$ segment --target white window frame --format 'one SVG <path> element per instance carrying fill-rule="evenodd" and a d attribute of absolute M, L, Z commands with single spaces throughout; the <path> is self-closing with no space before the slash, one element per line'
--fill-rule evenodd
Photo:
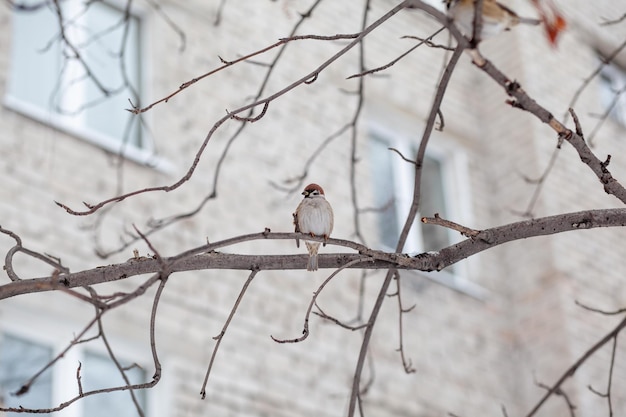
<path fill-rule="evenodd" d="M 430 140 L 426 155 L 436 160 L 441 164 L 444 199 L 446 203 L 446 210 L 449 220 L 466 225 L 470 225 L 473 219 L 469 178 L 469 165 L 467 155 L 458 145 L 445 140 Z M 447 271 L 419 272 L 408 271 L 425 277 L 430 280 L 480 300 L 487 298 L 488 291 L 483 287 L 467 279 L 468 269 L 465 262 L 455 264 L 454 272 Z M 396 154 L 397 160 L 392 165 L 395 180 L 394 185 L 394 195 L 398 197 L 396 201 L 396 216 L 401 221 L 405 219 L 410 207 L 412 195 L 407 195 L 406 190 L 413 190 L 414 168 L 412 164 L 402 160 Z M 406 157 L 411 156 L 416 146 L 416 139 L 407 135 L 393 130 L 377 123 L 370 123 L 368 130 L 368 138 L 380 138 L 386 141 Z M 421 217 L 434 215 L 434 213 L 418 213 L 416 220 L 410 232 L 403 252 L 414 255 L 424 251 L 417 245 L 423 241 L 421 235 Z M 448 229 L 450 243 L 466 239 L 457 232 Z M 398 223 L 399 234 L 404 223 Z M 422 132 L 419 128 L 414 131 Z M 396 248 L 386 248 L 392 250 Z"/>
<path fill-rule="evenodd" d="M 113 154 L 118 154 L 130 160 L 153 168 L 163 173 L 174 174 L 176 170 L 171 162 L 163 157 L 156 155 L 153 141 L 148 137 L 144 137 L 143 143 L 141 147 L 131 143 L 125 143 L 108 135 L 88 127 L 78 122 L 76 118 L 41 108 L 10 93 L 8 88 L 2 102 L 6 107 L 32 119 L 52 127 L 60 131 L 84 140 Z M 133 16 L 140 21 L 139 30 L 139 44 L 140 54 L 139 61 L 144 62 L 149 62 L 148 57 L 150 33 L 149 23 L 145 11 L 137 7 L 133 7 Z M 143 65 L 140 69 L 141 73 L 140 90 L 144 96 L 149 96 L 148 92 L 150 78 L 149 65 Z M 106 4 L 121 10 L 125 7 L 125 0 L 106 0 Z M 79 0 L 70 0 L 62 4 L 69 8 L 76 8 Z M 143 114 L 144 122 L 150 124 L 151 115 Z M 7 83 L 11 83 L 11 73 L 9 72 Z"/>
<path fill-rule="evenodd" d="M 35 311 L 23 306 L 17 306 L 13 308 L 0 308 L 0 333 L 6 333 L 33 343 L 52 348 L 53 358 L 61 351 L 67 347 L 77 332 L 86 323 L 69 322 L 66 317 L 55 317 L 47 311 L 39 310 Z M 74 397 L 79 393 L 76 381 L 76 370 L 86 351 L 109 357 L 101 342 L 91 343 L 74 345 L 52 368 L 52 408 Z M 145 359 L 152 360 L 149 350 L 143 350 L 133 343 L 109 331 L 107 335 L 110 344 L 114 346 L 114 351 L 118 359 L 138 364 L 145 370 L 147 381 L 152 375 L 154 365 Z M 171 415 L 171 399 L 172 382 L 164 382 L 163 377 L 156 387 L 145 390 L 146 399 L 144 412 L 147 417 L 165 417 Z M 82 398 L 67 407 L 50 415 L 57 417 L 85 417 L 83 411 Z M 127 395 L 131 396 L 127 391 L 123 391 Z M 160 360 L 164 359 L 160 354 Z"/>

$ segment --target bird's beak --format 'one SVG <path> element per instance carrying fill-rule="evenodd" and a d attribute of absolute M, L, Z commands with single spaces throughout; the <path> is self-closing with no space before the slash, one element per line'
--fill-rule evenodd
<path fill-rule="evenodd" d="M 309 193 L 307 191 L 303 191 L 301 194 L 305 196 L 308 196 Z"/>

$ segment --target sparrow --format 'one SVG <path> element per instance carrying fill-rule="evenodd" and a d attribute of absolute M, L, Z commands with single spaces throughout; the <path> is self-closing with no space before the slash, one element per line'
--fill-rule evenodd
<path fill-rule="evenodd" d="M 537 25 L 542 22 L 538 19 L 524 18 L 519 16 L 513 11 L 495 0 L 484 0 L 482 6 L 482 29 L 480 35 L 481 39 L 495 35 L 507 30 L 520 23 L 527 24 Z M 473 34 L 475 6 L 473 0 L 445 0 L 448 11 L 448 15 L 466 36 L 470 36 Z"/>
<path fill-rule="evenodd" d="M 326 199 L 323 189 L 317 184 L 312 183 L 306 186 L 302 194 L 304 197 L 293 214 L 295 228 L 295 232 L 299 232 L 315 236 L 322 236 L 326 241 L 333 230 L 334 217 L 332 208 Z M 318 269 L 318 250 L 321 242 L 313 242 L 305 241 L 309 256 L 307 267 L 307 271 L 314 271 Z M 299 239 L 296 239 L 297 248 L 299 246 Z"/>

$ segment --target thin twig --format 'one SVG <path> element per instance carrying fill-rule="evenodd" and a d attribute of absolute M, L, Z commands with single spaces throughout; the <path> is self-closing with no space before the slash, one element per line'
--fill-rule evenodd
<path fill-rule="evenodd" d="M 130 381 L 124 369 L 117 358 L 109 342 L 105 332 L 101 317 L 100 315 L 97 315 L 98 331 L 109 357 L 112 361 L 118 370 L 127 387 L 133 403 L 140 417 L 144 417 L 144 413 L 138 400 L 134 390 Z M 97 297 L 94 289 L 90 288 L 89 289 L 95 299 Z"/>
<path fill-rule="evenodd" d="M 347 123 L 324 139 L 308 158 L 304 165 L 300 174 L 294 177 L 284 180 L 284 184 L 294 184 L 291 186 L 287 187 L 272 181 L 269 182 L 273 187 L 291 194 L 297 191 L 300 191 L 305 180 L 308 176 L 310 168 L 328 145 L 336 139 L 340 137 L 347 131 L 352 128 L 352 123 Z"/>
<path fill-rule="evenodd" d="M 303 328 L 302 336 L 290 339 L 280 339 L 270 335 L 273 340 L 278 343 L 298 343 L 303 341 L 309 336 L 309 320 L 312 309 L 316 302 L 317 298 L 326 285 L 338 274 L 343 270 L 351 266 L 371 260 L 373 258 L 367 257 L 363 257 L 354 260 L 340 267 L 327 277 L 313 294 L 313 296 L 306 311 Z"/>
<path fill-rule="evenodd" d="M 168 14 L 163 12 L 162 8 L 160 4 L 153 0 L 145 0 L 152 8 L 163 20 L 178 36 L 180 40 L 180 45 L 178 51 L 180 53 L 184 52 L 186 48 L 186 35 L 184 30 L 174 22 Z"/>
<path fill-rule="evenodd" d="M 561 396 L 564 400 L 568 408 L 570 415 L 570 417 L 575 417 L 575 411 L 576 407 L 570 399 L 568 394 L 561 388 L 559 388 L 554 392 L 557 396 Z M 537 381 L 535 381 L 535 384 L 539 387 L 548 390 L 550 389 L 550 387 L 544 384 Z"/>
<path fill-rule="evenodd" d="M 558 391 L 564 382 L 575 374 L 576 370 L 609 341 L 616 337 L 626 325 L 626 317 L 610 332 L 592 346 L 577 360 L 566 370 L 552 386 L 548 388 L 546 393 L 535 405 L 525 417 L 530 417 L 534 416 L 550 397 Z"/>
<path fill-rule="evenodd" d="M 79 360 L 79 364 L 76 371 L 76 377 L 79 395 L 80 396 L 84 395 L 83 394 L 83 387 L 82 387 L 80 371 L 81 371 L 82 364 Z"/>
<path fill-rule="evenodd" d="M 445 26 L 436 31 L 428 37 L 415 45 L 388 63 L 384 65 L 349 76 L 347 79 L 351 79 L 359 77 L 363 77 L 367 75 L 371 75 L 376 73 L 387 69 L 391 67 L 419 47 L 425 44 L 430 46 L 431 40 L 445 29 Z"/>
<path fill-rule="evenodd" d="M 398 303 L 398 318 L 399 340 L 399 346 L 398 350 L 400 353 L 402 364 L 404 369 L 407 374 L 416 372 L 415 368 L 413 368 L 411 360 L 406 358 L 404 347 L 403 335 L 404 331 L 403 326 L 403 315 L 409 312 L 414 309 L 415 305 L 407 309 L 404 308 L 402 304 L 401 292 L 401 288 L 400 275 L 396 269 L 396 280 L 397 290 L 394 295 L 397 299 Z"/>
<path fill-rule="evenodd" d="M 260 270 L 253 270 L 248 276 L 231 310 L 229 315 L 220 332 L 219 335 L 213 338 L 216 342 L 212 352 L 207 370 L 203 382 L 200 393 L 202 399 L 206 399 L 206 386 L 218 351 L 224 336 L 243 298 L 248 287 L 258 272 Z"/>
<path fill-rule="evenodd" d="M 470 238 L 474 238 L 479 237 L 482 231 L 473 229 L 467 227 L 446 219 L 441 218 L 439 214 L 435 213 L 434 217 L 422 217 L 421 222 L 425 224 L 429 224 L 441 226 L 457 231 L 463 235 Z"/>
<path fill-rule="evenodd" d="M 602 71 L 602 69 L 612 61 L 626 46 L 626 40 L 617 47 L 605 58 L 603 58 L 601 63 L 593 70 L 591 74 L 584 79 L 580 86 L 576 91 L 568 104 L 568 109 L 575 107 L 576 103 L 584 91 L 591 83 Z M 567 123 L 567 119 L 569 115 L 569 110 L 564 112 L 563 117 L 564 123 Z"/>
<path fill-rule="evenodd" d="M 21 238 L 15 233 L 7 229 L 5 229 L 0 226 L 0 233 L 7 235 L 14 239 L 16 243 L 12 248 L 8 250 L 5 259 L 4 269 L 9 277 L 13 281 L 17 281 L 21 280 L 13 268 L 13 257 L 18 253 L 22 253 L 44 262 L 55 268 L 55 274 L 62 273 L 66 274 L 69 273 L 69 269 L 63 265 L 58 258 L 48 255 L 39 253 L 24 247 Z"/>
<path fill-rule="evenodd" d="M 98 314 L 104 314 L 102 310 L 92 319 L 86 325 L 74 338 L 64 349 L 46 364 L 18 389 L 13 395 L 18 396 L 28 393 L 31 387 L 44 372 L 49 369 L 58 361 L 64 357 L 65 355 L 74 345 L 79 344 L 85 334 L 97 323 Z M 99 337 L 99 334 L 95 336 L 95 338 Z M 93 338 L 89 339 L 93 341 Z"/>
<path fill-rule="evenodd" d="M 361 230 L 360 223 L 359 203 L 358 198 L 361 193 L 357 185 L 357 167 L 358 159 L 357 155 L 359 131 L 359 124 L 358 122 L 362 112 L 365 99 L 365 81 L 362 77 L 358 79 L 357 98 L 357 102 L 351 122 L 350 152 L 349 169 L 350 169 L 349 182 L 350 194 L 353 212 L 352 215 L 355 238 L 361 242 L 366 243 Z M 358 67 L 361 72 L 365 70 L 365 44 L 363 38 L 359 44 L 358 55 Z M 364 2 L 361 24 L 362 31 L 366 30 L 370 9 L 370 0 Z"/>
<path fill-rule="evenodd" d="M 575 300 L 575 304 L 582 308 L 587 310 L 605 315 L 617 315 L 621 314 L 626 313 L 626 308 L 622 308 L 617 310 L 611 311 L 607 311 L 591 307 L 586 305 L 582 303 L 577 300 Z"/>
<path fill-rule="evenodd" d="M 387 148 L 387 149 L 394 152 L 399 155 L 402 160 L 411 164 L 416 165 L 416 163 L 415 161 L 404 156 L 398 149 L 391 147 Z"/>
<path fill-rule="evenodd" d="M 316 315 L 324 319 L 332 322 L 336 324 L 345 329 L 353 331 L 360 330 L 366 327 L 368 325 L 364 323 L 355 326 L 347 324 L 341 321 L 336 318 L 331 316 L 324 312 L 321 308 L 315 300 L 315 307 L 320 311 L 313 311 L 312 314 Z"/>
<path fill-rule="evenodd" d="M 562 397 L 566 404 L 570 414 L 570 417 L 576 417 L 576 406 L 572 402 L 567 394 L 562 388 L 558 388 L 554 393 L 560 397 Z M 541 383 L 542 382 L 535 381 L 535 385 L 536 385 L 540 388 L 542 388 L 548 390 L 551 388 L 545 384 Z"/>
<path fill-rule="evenodd" d="M 617 18 L 611 20 L 604 18 L 605 21 L 599 24 L 602 26 L 612 25 L 624 21 L 626 18 L 626 13 Z"/>

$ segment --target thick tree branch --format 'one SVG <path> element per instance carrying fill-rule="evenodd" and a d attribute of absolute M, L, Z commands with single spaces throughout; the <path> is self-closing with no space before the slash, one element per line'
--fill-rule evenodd
<path fill-rule="evenodd" d="M 512 81 L 476 50 L 471 50 L 470 52 L 474 64 L 484 71 L 495 81 L 504 88 L 508 95 L 514 98 L 509 104 L 529 112 L 551 127 L 559 136 L 559 140 L 567 140 L 578 153 L 580 158 L 594 173 L 603 185 L 606 193 L 613 195 L 626 204 L 626 190 L 612 175 L 608 169 L 608 163 L 598 158 L 591 150 L 581 135 L 567 128 L 548 111 L 529 96 L 516 81 Z"/>
<path fill-rule="evenodd" d="M 341 253 L 319 255 L 319 268 L 338 268 L 365 255 L 375 259 L 352 266 L 361 269 L 382 269 L 386 268 L 411 269 L 425 271 L 440 270 L 472 255 L 508 242 L 532 237 L 549 235 L 570 231 L 607 227 L 626 227 L 626 208 L 583 211 L 521 221 L 480 231 L 481 238 L 470 238 L 435 252 L 423 253 L 411 258 L 407 255 L 373 250 L 357 243 L 345 240 L 329 238 L 327 244 L 352 248 L 360 252 L 351 254 Z M 237 237 L 195 248 L 180 254 L 163 260 L 169 267 L 170 272 L 217 269 L 246 270 L 296 270 L 305 269 L 308 255 L 241 255 L 212 252 L 216 249 L 247 241 L 258 240 L 291 240 L 297 237 L 304 238 L 303 234 L 262 232 Z M 0 286 L 0 300 L 22 294 L 56 290 L 62 288 L 73 288 L 120 280 L 133 276 L 157 272 L 163 269 L 158 259 L 142 257 L 131 259 L 124 263 L 98 267 L 93 269 L 72 273 L 55 274 L 46 277 L 16 281 Z M 318 238 L 307 236 L 309 240 L 323 241 L 322 237 Z"/>
<path fill-rule="evenodd" d="M 480 53 L 478 49 L 467 49 L 470 45 L 470 41 L 460 33 L 456 27 L 450 23 L 445 15 L 433 7 L 418 0 L 406 0 L 411 6 L 423 10 L 448 28 L 449 32 L 456 40 L 458 45 L 466 49 L 470 55 L 474 64 L 488 75 L 498 84 L 504 88 L 506 93 L 514 99 L 509 102 L 511 106 L 527 111 L 535 116 L 544 123 L 549 125 L 559 136 L 560 141 L 565 140 L 569 142 L 578 153 L 580 158 L 594 173 L 603 185 L 606 193 L 613 195 L 626 204 L 626 190 L 612 175 L 608 169 L 608 163 L 598 158 L 591 150 L 581 135 L 569 129 L 546 109 L 539 104 L 526 93 L 518 82 L 511 80 Z"/>

